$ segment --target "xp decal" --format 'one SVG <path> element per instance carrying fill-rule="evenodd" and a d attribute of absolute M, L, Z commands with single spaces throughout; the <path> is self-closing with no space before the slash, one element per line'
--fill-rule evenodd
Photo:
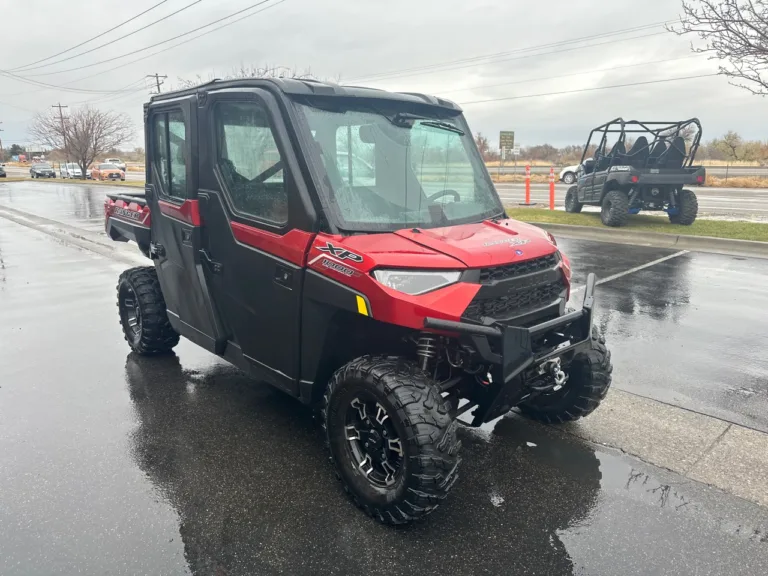
<path fill-rule="evenodd" d="M 319 251 L 324 252 L 343 260 L 349 260 L 353 262 L 360 263 L 363 261 L 363 257 L 344 248 L 335 246 L 327 241 L 325 246 L 318 246 L 316 247 Z"/>

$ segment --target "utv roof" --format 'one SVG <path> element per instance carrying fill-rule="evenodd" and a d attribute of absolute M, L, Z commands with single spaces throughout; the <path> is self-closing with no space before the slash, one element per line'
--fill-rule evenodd
<path fill-rule="evenodd" d="M 190 88 L 155 95 L 151 98 L 150 103 L 166 101 L 180 97 L 226 89 L 237 88 L 262 88 L 283 93 L 292 96 L 314 96 L 386 100 L 429 105 L 460 112 L 461 108 L 455 103 L 449 100 L 419 93 L 401 92 L 393 92 L 372 88 L 352 86 L 345 86 L 313 80 L 301 79 L 254 79 L 216 80 Z"/>
<path fill-rule="evenodd" d="M 693 118 L 677 121 L 649 121 L 625 120 L 619 117 L 593 129 L 593 131 L 608 132 L 624 132 L 628 133 L 639 132 L 648 132 L 656 134 L 669 131 L 676 128 L 682 128 L 690 124 L 696 125 L 700 131 L 701 129 L 699 118 Z"/>

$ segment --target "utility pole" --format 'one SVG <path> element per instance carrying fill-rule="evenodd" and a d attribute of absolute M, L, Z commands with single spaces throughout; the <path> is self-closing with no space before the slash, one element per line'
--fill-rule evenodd
<path fill-rule="evenodd" d="M 5 159 L 3 146 L 2 144 L 2 140 L 0 137 L 0 163 L 3 163 Z M 2 128 L 0 128 L 0 132 L 4 132 Z M 2 124 L 2 121 L 0 121 L 0 124 Z"/>
<path fill-rule="evenodd" d="M 146 76 L 146 78 L 151 78 L 155 79 L 156 83 L 157 90 L 157 94 L 160 94 L 161 90 L 161 85 L 165 83 L 160 81 L 163 79 L 163 80 L 167 79 L 167 75 L 160 75 L 157 73 L 154 74 L 151 74 Z"/>
<path fill-rule="evenodd" d="M 64 106 L 59 103 L 57 105 L 53 105 L 52 108 L 58 108 L 61 125 L 62 135 L 64 143 L 65 163 L 67 163 L 69 158 L 68 155 L 68 148 L 66 135 L 66 131 L 64 123 L 63 114 L 62 110 L 65 108 L 68 108 L 68 106 Z"/>

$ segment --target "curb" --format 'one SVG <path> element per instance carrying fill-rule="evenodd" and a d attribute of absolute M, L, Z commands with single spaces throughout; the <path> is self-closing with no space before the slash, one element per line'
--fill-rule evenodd
<path fill-rule="evenodd" d="M 561 224 L 529 222 L 528 223 L 546 230 L 556 235 L 571 238 L 613 243 L 628 244 L 678 249 L 768 259 L 768 242 L 729 239 L 701 236 L 677 235 L 652 232 L 640 232 Z"/>

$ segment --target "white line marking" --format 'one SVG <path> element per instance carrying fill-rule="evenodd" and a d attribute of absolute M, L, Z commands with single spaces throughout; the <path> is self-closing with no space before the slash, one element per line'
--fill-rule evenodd
<path fill-rule="evenodd" d="M 683 255 L 690 252 L 687 250 L 683 250 L 676 253 L 654 260 L 642 265 L 634 267 L 624 271 L 599 280 L 595 283 L 598 285 L 605 283 L 642 270 L 663 262 Z M 572 294 L 585 289 L 585 285 L 572 290 Z"/>

